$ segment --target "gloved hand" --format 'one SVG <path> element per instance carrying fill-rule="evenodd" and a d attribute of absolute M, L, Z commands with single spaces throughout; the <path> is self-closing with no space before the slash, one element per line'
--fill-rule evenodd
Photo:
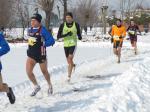
<path fill-rule="evenodd" d="M 73 34 L 71 31 L 67 33 L 60 36 L 59 38 L 64 38 L 68 36 L 72 36 Z"/>
<path fill-rule="evenodd" d="M 67 33 L 66 36 L 72 36 L 73 34 L 71 31 Z"/>
<path fill-rule="evenodd" d="M 120 35 L 119 39 L 123 39 L 125 37 L 121 36 Z"/>
<path fill-rule="evenodd" d="M 112 36 L 111 41 L 112 44 L 114 40 Z"/>
<path fill-rule="evenodd" d="M 78 37 L 79 40 L 82 40 L 82 37 Z"/>

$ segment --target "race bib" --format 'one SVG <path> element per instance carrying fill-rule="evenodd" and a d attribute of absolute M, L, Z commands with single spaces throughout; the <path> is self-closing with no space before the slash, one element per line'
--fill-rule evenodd
<path fill-rule="evenodd" d="M 70 40 L 70 43 L 73 44 L 76 42 L 74 40 Z"/>
<path fill-rule="evenodd" d="M 113 36 L 114 40 L 120 40 L 119 36 Z"/>
<path fill-rule="evenodd" d="M 28 43 L 30 46 L 34 46 L 35 45 L 37 41 L 36 38 L 32 37 L 29 37 L 28 39 Z"/>
<path fill-rule="evenodd" d="M 130 34 L 134 35 L 135 33 L 135 31 L 129 30 L 129 34 Z"/>

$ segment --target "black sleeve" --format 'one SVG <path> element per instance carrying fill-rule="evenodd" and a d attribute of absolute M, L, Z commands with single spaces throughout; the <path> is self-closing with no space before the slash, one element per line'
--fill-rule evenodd
<path fill-rule="evenodd" d="M 58 39 L 62 38 L 62 34 L 64 26 L 64 22 L 63 24 L 61 24 L 58 31 L 57 38 Z"/>
<path fill-rule="evenodd" d="M 111 35 L 112 29 L 112 27 L 111 27 L 108 32 L 109 35 Z"/>
<path fill-rule="evenodd" d="M 130 28 L 130 25 L 127 29 L 128 32 Z"/>
<path fill-rule="evenodd" d="M 138 26 L 139 25 L 136 26 L 139 33 L 141 34 L 141 32 Z"/>
<path fill-rule="evenodd" d="M 82 41 L 82 38 L 80 26 L 77 22 L 76 25 L 77 31 L 77 35 L 80 41 L 81 39 Z"/>

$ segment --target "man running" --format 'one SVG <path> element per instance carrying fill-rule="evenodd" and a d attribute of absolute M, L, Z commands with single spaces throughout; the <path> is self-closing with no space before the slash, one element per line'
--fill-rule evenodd
<path fill-rule="evenodd" d="M 79 39 L 80 40 L 82 40 L 82 38 L 79 24 L 73 20 L 73 14 L 70 12 L 69 11 L 66 15 L 66 22 L 65 22 L 62 24 L 61 24 L 58 32 L 57 39 L 64 38 L 64 49 L 68 64 L 68 82 L 70 81 L 72 72 L 75 67 L 75 65 L 73 61 L 74 56 L 76 47 L 77 47 L 77 40 Z M 77 35 L 78 37 L 78 39 L 77 39 Z"/>
<path fill-rule="evenodd" d="M 123 42 L 123 40 L 126 35 L 126 30 L 124 26 L 123 27 L 122 22 L 119 18 L 116 22 L 116 23 L 117 24 L 112 26 L 111 35 L 113 39 L 113 48 L 114 54 L 118 57 L 118 61 L 116 62 L 120 63 L 121 54 L 121 50 Z"/>
<path fill-rule="evenodd" d="M 28 35 L 28 45 L 27 56 L 28 56 L 26 64 L 26 71 L 28 75 L 29 79 L 30 79 L 34 86 L 34 90 L 31 95 L 31 96 L 35 96 L 40 90 L 41 89 L 37 81 L 33 72 L 33 70 L 36 64 L 39 63 L 40 67 L 41 70 L 48 84 L 48 95 L 49 95 L 53 93 L 52 84 L 50 79 L 50 75 L 48 71 L 47 58 L 46 51 L 46 47 L 53 46 L 55 42 L 51 34 L 48 32 L 46 28 L 41 25 L 42 16 L 39 14 L 34 14 L 32 18 L 31 19 L 31 28 L 29 28 Z"/>
<path fill-rule="evenodd" d="M 15 102 L 15 96 L 13 92 L 11 87 L 7 87 L 9 86 L 5 83 L 3 83 L 2 75 L 1 70 L 2 72 L 2 65 L 0 60 L 0 92 L 6 92 L 8 97 L 11 104 L 14 104 Z M 10 48 L 8 44 L 5 40 L 3 34 L 3 30 L 1 30 L 0 33 L 0 57 L 4 55 L 10 51 Z"/>
<path fill-rule="evenodd" d="M 128 34 L 130 38 L 131 44 L 134 49 L 135 56 L 137 53 L 137 33 L 138 31 L 141 35 L 141 33 L 138 26 L 135 24 L 134 20 L 131 20 L 130 23 L 130 25 L 127 30 L 128 32 Z"/>

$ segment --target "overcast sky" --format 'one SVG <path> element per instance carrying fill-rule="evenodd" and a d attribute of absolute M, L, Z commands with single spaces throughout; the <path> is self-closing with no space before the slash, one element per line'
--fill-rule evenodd
<path fill-rule="evenodd" d="M 120 5 L 120 0 L 95 0 L 97 1 L 99 1 L 98 5 L 100 3 L 102 2 L 100 1 L 105 1 L 104 2 L 106 1 L 109 6 L 111 10 L 114 9 L 119 10 L 120 8 L 119 3 Z M 80 0 L 69 0 L 67 1 L 71 1 L 68 6 L 69 7 L 76 7 L 77 6 L 77 2 Z M 142 5 L 147 8 L 150 8 L 150 0 L 143 0 Z M 55 6 L 59 5 L 60 7 L 61 13 L 63 13 L 63 8 L 60 3 L 57 3 L 57 5 L 55 5 L 54 9 L 54 13 L 55 11 L 57 14 L 58 10 L 57 12 L 57 7 Z M 132 1 L 136 1 L 138 3 L 142 0 L 130 0 Z M 93 1 L 94 1 L 94 0 L 91 0 Z"/>
<path fill-rule="evenodd" d="M 120 5 L 119 7 L 120 0 L 108 0 L 109 2 L 110 7 L 112 7 L 114 9 L 119 9 Z M 130 0 L 132 1 L 136 1 L 137 3 L 141 3 L 139 2 L 143 1 L 142 4 L 144 7 L 149 8 L 150 8 L 150 0 Z M 131 3 L 131 5 L 132 5 L 132 4 Z"/>
<path fill-rule="evenodd" d="M 101 1 L 105 1 L 104 2 L 106 1 L 108 5 L 110 10 L 118 10 L 119 12 L 120 8 L 120 4 L 119 6 L 120 2 L 120 0 L 95 0 L 96 1 L 98 2 L 97 5 L 98 3 L 101 7 Z M 61 16 L 63 16 L 63 8 L 61 3 L 60 2 L 56 2 L 56 1 L 60 1 L 58 0 L 55 1 L 55 5 L 53 9 L 55 11 L 52 11 L 58 15 L 57 5 L 58 6 L 60 7 Z M 70 8 L 77 7 L 77 2 L 79 2 L 79 0 L 67 0 L 69 1 L 68 6 Z M 150 0 L 143 0 L 142 5 L 147 8 L 150 8 Z M 31 13 L 34 13 L 34 9 L 32 6 L 31 11 Z M 135 2 L 140 3 L 138 2 L 142 0 L 130 0 L 133 1 L 137 1 Z M 42 15 L 45 13 L 39 12 L 43 14 Z M 37 0 L 33 0 L 35 1 Z M 91 0 L 93 1 L 94 1 L 94 0 Z"/>

